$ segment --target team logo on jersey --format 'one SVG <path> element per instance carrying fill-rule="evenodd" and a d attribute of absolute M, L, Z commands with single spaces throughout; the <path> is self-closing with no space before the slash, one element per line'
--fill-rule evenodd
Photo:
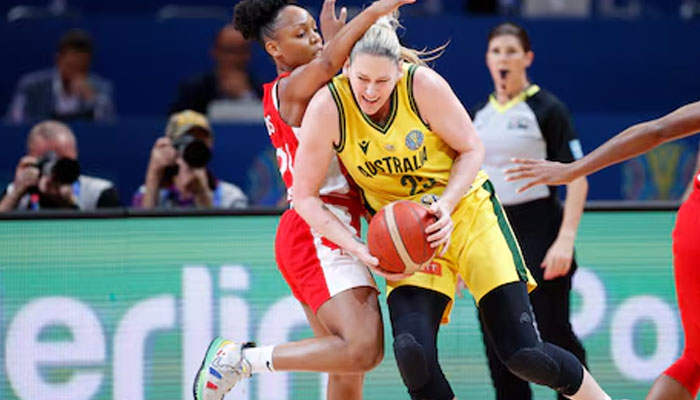
<path fill-rule="evenodd" d="M 361 149 L 366 156 L 368 148 L 370 142 L 366 140 L 363 140 L 359 142 L 359 145 Z"/>
<path fill-rule="evenodd" d="M 405 142 L 406 146 L 411 150 L 416 150 L 420 148 L 423 143 L 424 137 L 423 133 L 419 130 L 412 130 L 406 135 Z"/>

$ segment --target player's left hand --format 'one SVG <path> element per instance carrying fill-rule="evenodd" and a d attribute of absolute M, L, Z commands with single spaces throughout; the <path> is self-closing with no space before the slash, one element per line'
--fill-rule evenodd
<path fill-rule="evenodd" d="M 436 248 L 442 245 L 443 246 L 438 256 L 442 256 L 446 253 L 450 243 L 451 234 L 454 228 L 454 224 L 451 218 L 451 211 L 443 201 L 440 198 L 439 200 L 431 204 L 428 211 L 436 217 L 437 221 L 426 228 L 427 240 L 429 241 L 432 248 Z"/>
<path fill-rule="evenodd" d="M 536 185 L 543 184 L 552 186 L 557 185 L 568 184 L 576 178 L 572 173 L 571 164 L 565 164 L 544 160 L 522 159 L 514 158 L 510 161 L 518 165 L 505 170 L 506 177 L 506 181 L 512 181 L 530 178 L 531 180 L 521 187 L 517 189 L 518 194 Z"/>
<path fill-rule="evenodd" d="M 324 43 L 328 43 L 338 32 L 345 25 L 347 18 L 347 11 L 346 7 L 342 7 L 339 15 L 336 15 L 335 4 L 337 0 L 325 0 L 322 6 L 322 10 L 320 14 L 320 28 Z"/>
<path fill-rule="evenodd" d="M 548 250 L 542 263 L 541 264 L 541 268 L 545 269 L 543 276 L 545 280 L 551 280 L 566 275 L 570 270 L 573 258 L 573 240 L 561 238 L 557 238 Z"/>

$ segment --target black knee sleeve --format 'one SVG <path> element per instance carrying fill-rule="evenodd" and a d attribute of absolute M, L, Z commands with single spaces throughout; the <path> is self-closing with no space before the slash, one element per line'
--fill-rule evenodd
<path fill-rule="evenodd" d="M 547 342 L 543 342 L 539 336 L 524 283 L 516 282 L 499 287 L 486 294 L 479 303 L 482 320 L 485 325 L 485 333 L 489 335 L 499 358 L 513 374 L 525 380 L 550 387 L 566 395 L 571 395 L 577 392 L 583 380 L 583 367 L 573 354 Z"/>
<path fill-rule="evenodd" d="M 426 385 L 430 376 L 423 346 L 417 342 L 411 333 L 402 333 L 395 338 L 393 346 L 396 360 L 400 373 L 405 384 L 409 391 L 415 391 L 420 389 Z"/>
<path fill-rule="evenodd" d="M 542 343 L 542 347 L 520 349 L 504 362 L 508 369 L 515 375 L 525 380 L 538 384 L 547 386 L 568 396 L 575 394 L 580 388 L 583 378 L 583 368 L 579 361 L 570 353 L 548 343 Z"/>
<path fill-rule="evenodd" d="M 440 293 L 425 289 L 409 286 L 402 286 L 392 291 L 387 300 L 388 301 L 394 339 L 393 347 L 398 368 L 412 400 L 452 400 L 454 395 L 438 363 L 436 338 L 443 312 L 450 299 Z"/>

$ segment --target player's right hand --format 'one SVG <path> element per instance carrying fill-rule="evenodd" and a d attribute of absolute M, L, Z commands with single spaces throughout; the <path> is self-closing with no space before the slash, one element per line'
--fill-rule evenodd
<path fill-rule="evenodd" d="M 325 43 L 329 42 L 345 24 L 347 19 L 347 8 L 342 6 L 339 16 L 336 15 L 335 10 L 335 6 L 336 0 L 325 0 L 323 4 L 319 19 L 320 23 L 320 28 L 323 39 Z"/>

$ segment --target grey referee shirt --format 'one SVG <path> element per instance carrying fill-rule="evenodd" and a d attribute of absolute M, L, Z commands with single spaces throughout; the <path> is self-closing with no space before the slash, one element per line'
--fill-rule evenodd
<path fill-rule="evenodd" d="M 581 146 L 573 127 L 570 116 L 564 105 L 553 94 L 532 85 L 505 105 L 500 105 L 492 94 L 489 101 L 481 107 L 477 107 L 474 117 L 474 125 L 485 146 L 485 155 L 483 168 L 489 176 L 503 205 L 515 205 L 555 195 L 557 189 L 541 185 L 536 186 L 522 193 L 516 193 L 516 189 L 523 185 L 523 181 L 507 182 L 503 170 L 513 164 L 509 160 L 514 157 L 520 158 L 543 159 L 562 162 L 571 162 L 583 156 Z"/>

